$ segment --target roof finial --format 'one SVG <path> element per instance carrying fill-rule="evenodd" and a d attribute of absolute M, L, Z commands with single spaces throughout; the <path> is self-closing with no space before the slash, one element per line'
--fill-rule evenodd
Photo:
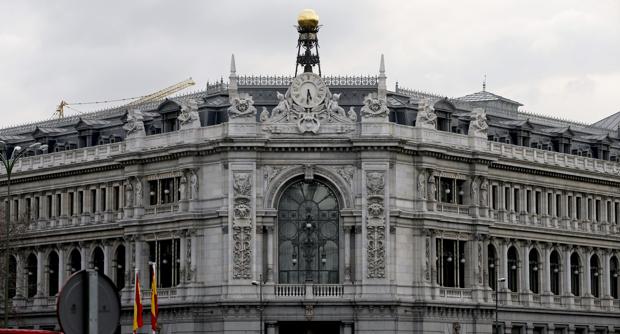
<path fill-rule="evenodd" d="M 233 53 L 231 56 L 230 70 L 231 74 L 235 74 L 236 72 L 235 57 Z"/>
<path fill-rule="evenodd" d="M 380 75 L 385 75 L 385 69 L 384 56 L 385 55 L 381 54 L 380 63 L 380 70 L 379 68 Z"/>
<path fill-rule="evenodd" d="M 486 91 L 486 74 L 484 74 L 484 76 L 482 88 L 483 92 Z"/>

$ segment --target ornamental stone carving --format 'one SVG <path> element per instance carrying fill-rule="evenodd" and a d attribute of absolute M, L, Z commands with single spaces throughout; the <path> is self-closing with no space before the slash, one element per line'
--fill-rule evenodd
<path fill-rule="evenodd" d="M 243 118 L 249 118 L 254 122 L 257 110 L 254 106 L 254 102 L 252 96 L 246 93 L 242 93 L 237 97 L 232 98 L 231 105 L 228 109 L 228 114 L 230 119 Z"/>
<path fill-rule="evenodd" d="M 233 197 L 232 228 L 233 232 L 232 236 L 233 242 L 233 279 L 250 279 L 252 276 L 251 271 L 252 249 L 253 222 L 252 195 L 252 177 L 250 173 L 233 173 Z"/>
<path fill-rule="evenodd" d="M 437 186 L 436 185 L 436 178 L 435 173 L 431 171 L 429 176 L 428 179 L 428 200 L 431 201 L 435 201 L 436 199 Z"/>
<path fill-rule="evenodd" d="M 198 102 L 194 99 L 190 99 L 186 104 L 182 104 L 180 113 L 178 117 L 180 128 L 181 130 L 195 128 L 200 128 L 201 126 L 200 119 L 198 111 Z"/>
<path fill-rule="evenodd" d="M 377 93 L 369 93 L 364 99 L 364 105 L 361 109 L 362 119 L 369 120 L 374 120 L 383 121 L 387 120 L 388 115 L 389 111 L 386 100 L 379 97 Z"/>
<path fill-rule="evenodd" d="M 470 117 L 470 121 L 468 134 L 471 136 L 481 138 L 487 139 L 487 131 L 489 126 L 487 122 L 485 109 L 481 108 L 474 108 Z"/>
<path fill-rule="evenodd" d="M 127 122 L 123 126 L 123 128 L 126 132 L 126 139 L 137 137 L 142 137 L 146 136 L 144 125 L 144 117 L 141 111 L 137 109 L 132 109 L 127 111 Z"/>
<path fill-rule="evenodd" d="M 423 168 L 419 173 L 418 175 L 417 184 L 417 190 L 418 198 L 424 201 L 427 197 L 426 190 L 426 172 Z"/>
<path fill-rule="evenodd" d="M 297 104 L 291 97 L 290 87 L 285 94 L 277 93 L 278 105 L 272 109 L 271 114 L 265 113 L 261 113 L 262 130 L 273 133 L 311 133 L 315 134 L 322 133 L 341 133 L 350 132 L 355 130 L 354 126 L 356 118 L 346 114 L 345 110 L 339 105 L 340 94 L 332 94 L 327 87 L 325 98 L 322 102 L 315 106 L 310 108 L 306 108 Z"/>
<path fill-rule="evenodd" d="M 344 166 L 346 167 L 337 168 L 336 171 L 342 178 L 346 180 L 346 182 L 350 185 L 352 181 L 355 170 L 356 169 L 352 166 Z"/>
<path fill-rule="evenodd" d="M 418 102 L 418 111 L 416 117 L 416 127 L 426 128 L 431 129 L 436 129 L 437 116 L 434 109 L 431 105 L 429 100 L 423 99 Z"/>
<path fill-rule="evenodd" d="M 190 190 L 190 194 L 189 199 L 192 200 L 196 200 L 198 197 L 198 179 L 196 171 L 192 169 L 189 172 Z"/>
<path fill-rule="evenodd" d="M 367 195 L 366 202 L 366 214 L 367 246 L 367 277 L 377 279 L 385 277 L 385 232 L 386 228 L 385 223 L 385 172 L 381 171 L 371 171 L 366 173 L 366 191 Z"/>
<path fill-rule="evenodd" d="M 488 180 L 487 178 L 483 178 L 480 187 L 480 206 L 484 208 L 488 207 L 488 189 L 489 185 Z"/>

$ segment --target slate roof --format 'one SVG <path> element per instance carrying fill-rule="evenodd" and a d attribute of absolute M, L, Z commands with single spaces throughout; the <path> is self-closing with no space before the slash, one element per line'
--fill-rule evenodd
<path fill-rule="evenodd" d="M 508 99 L 504 97 L 491 93 L 487 91 L 482 91 L 475 93 L 463 96 L 455 99 L 469 102 L 473 102 L 496 101 L 501 101 L 506 102 L 520 106 L 522 106 L 522 104 L 516 101 Z"/>
<path fill-rule="evenodd" d="M 606 128 L 604 129 L 614 130 L 618 129 L 618 128 L 620 124 L 620 111 L 616 113 L 615 113 L 592 124 L 593 127 Z"/>

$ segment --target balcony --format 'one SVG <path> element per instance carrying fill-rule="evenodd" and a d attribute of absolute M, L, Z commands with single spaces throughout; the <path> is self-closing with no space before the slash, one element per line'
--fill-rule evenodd
<path fill-rule="evenodd" d="M 472 293 L 471 289 L 457 288 L 440 288 L 439 291 L 438 298 L 450 300 L 460 300 L 458 301 L 471 300 L 472 298 Z"/>
<path fill-rule="evenodd" d="M 281 297 L 301 297 L 310 299 L 315 298 L 342 298 L 344 295 L 344 286 L 340 284 L 274 284 L 274 295 L 276 298 Z"/>

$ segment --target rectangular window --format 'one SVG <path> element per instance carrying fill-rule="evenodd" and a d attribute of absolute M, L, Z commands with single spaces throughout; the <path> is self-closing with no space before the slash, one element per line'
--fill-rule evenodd
<path fill-rule="evenodd" d="M 528 213 L 532 213 L 533 212 L 532 208 L 531 197 L 532 192 L 531 190 L 527 190 L 526 193 L 526 210 Z"/>
<path fill-rule="evenodd" d="M 440 201 L 444 203 L 454 203 L 454 179 L 446 178 L 440 178 Z"/>
<path fill-rule="evenodd" d="M 553 195 L 551 193 L 547 193 L 547 215 L 550 216 L 552 215 L 552 207 Z"/>
<path fill-rule="evenodd" d="M 91 197 L 90 200 L 90 212 L 93 213 L 97 212 L 97 206 L 96 208 L 97 200 L 97 193 L 96 189 L 91 189 L 90 192 Z"/>
<path fill-rule="evenodd" d="M 560 194 L 556 194 L 555 206 L 556 212 L 556 217 L 561 217 L 561 205 L 562 201 L 561 200 L 561 196 Z"/>
<path fill-rule="evenodd" d="M 52 199 L 52 195 L 47 195 L 46 198 L 47 218 L 52 218 L 53 216 L 53 208 Z"/>
<path fill-rule="evenodd" d="M 74 216 L 75 214 L 75 194 L 74 192 L 70 192 L 69 195 L 69 216 Z"/>
<path fill-rule="evenodd" d="M 463 180 L 456 180 L 456 191 L 455 195 L 457 200 L 457 204 L 461 204 L 460 205 L 464 204 L 465 185 L 465 181 Z"/>
<path fill-rule="evenodd" d="M 612 219 L 611 212 L 612 214 L 611 207 L 611 201 L 607 201 L 606 204 L 606 210 L 607 220 L 606 218 L 607 223 L 611 223 Z"/>
<path fill-rule="evenodd" d="M 586 207 L 587 215 L 587 219 L 591 221 L 593 219 L 592 204 L 592 199 L 589 198 L 587 201 L 587 209 Z"/>
<path fill-rule="evenodd" d="M 504 189 L 504 209 L 508 211 L 510 211 L 510 189 L 511 188 L 507 187 L 505 188 Z"/>
<path fill-rule="evenodd" d="M 498 209 L 498 202 L 497 204 L 498 198 L 498 187 L 494 185 L 493 187 L 492 185 L 491 198 L 491 203 L 493 211 Z"/>
<path fill-rule="evenodd" d="M 569 218 L 573 218 L 573 197 L 569 195 L 568 197 L 567 195 L 567 214 Z"/>
<path fill-rule="evenodd" d="M 40 210 L 40 197 L 36 196 L 38 197 L 35 197 L 34 208 L 34 219 L 38 219 L 41 217 L 39 216 Z"/>
<path fill-rule="evenodd" d="M 12 214 L 14 222 L 19 220 L 19 211 L 20 207 L 19 203 L 19 199 L 15 199 L 17 200 L 14 200 L 14 212 Z"/>
<path fill-rule="evenodd" d="M 78 194 L 78 200 L 77 213 L 78 215 L 83 213 L 84 211 L 84 193 L 83 191 L 79 191 Z"/>
<path fill-rule="evenodd" d="M 461 241 L 437 238 L 436 243 L 437 258 L 436 263 L 438 272 L 437 273 L 437 282 L 440 286 L 449 287 L 457 287 L 464 288 L 465 261 L 465 241 Z"/>
<path fill-rule="evenodd" d="M 113 194 L 114 204 L 114 208 L 113 206 L 114 211 L 118 211 L 120 208 L 120 186 L 115 186 L 113 189 Z"/>
<path fill-rule="evenodd" d="M 575 207 L 576 213 L 576 218 L 580 220 L 582 219 L 582 204 L 581 197 L 576 197 L 575 201 L 576 203 L 575 202 L 576 209 Z"/>
<path fill-rule="evenodd" d="M 163 288 L 168 288 L 176 286 L 179 284 L 180 274 L 180 243 L 179 239 L 172 239 L 168 240 L 148 241 L 149 251 L 149 261 L 157 264 L 157 279 L 158 287 Z M 152 273 L 148 276 L 151 277 Z"/>
<path fill-rule="evenodd" d="M 148 185 L 149 187 L 149 204 L 152 206 L 171 203 L 179 201 L 179 187 L 180 177 L 174 178 L 165 178 L 154 180 L 149 181 Z"/>
<path fill-rule="evenodd" d="M 100 191 L 101 191 L 100 206 L 102 212 L 105 212 L 107 209 L 107 193 L 106 188 L 101 188 Z"/>
<path fill-rule="evenodd" d="M 541 197 L 542 195 L 540 191 L 536 191 L 535 194 L 535 209 L 534 213 L 537 215 L 540 215 L 541 213 Z"/>
<path fill-rule="evenodd" d="M 514 189 L 513 194 L 513 207 L 515 212 L 520 212 L 519 197 L 519 189 Z"/>
<path fill-rule="evenodd" d="M 615 216 L 614 223 L 617 224 L 619 219 L 620 211 L 620 203 L 618 202 L 614 202 L 614 208 Z"/>
<path fill-rule="evenodd" d="M 601 201 L 597 199 L 596 201 L 595 199 L 595 208 L 594 212 L 595 216 L 594 219 L 597 223 L 598 222 L 601 220 Z"/>
<path fill-rule="evenodd" d="M 62 214 L 62 196 L 61 194 L 57 194 L 56 197 L 56 214 L 57 216 L 61 216 Z"/>

